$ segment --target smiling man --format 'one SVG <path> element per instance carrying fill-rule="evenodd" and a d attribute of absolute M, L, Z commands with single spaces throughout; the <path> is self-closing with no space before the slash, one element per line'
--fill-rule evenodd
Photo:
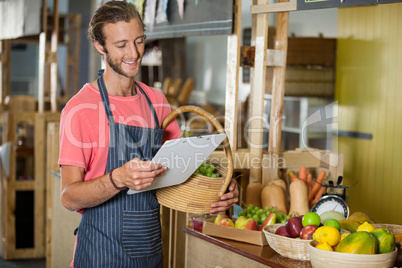
<path fill-rule="evenodd" d="M 152 190 L 127 196 L 127 189 L 142 190 L 151 185 L 167 168 L 149 161 L 160 147 L 164 140 L 180 138 L 181 133 L 177 122 L 173 121 L 163 130 L 160 125 L 164 118 L 171 112 L 170 106 L 162 93 L 140 82 L 136 82 L 134 77 L 139 73 L 145 45 L 144 25 L 134 5 L 121 1 L 109 1 L 96 10 L 90 22 L 88 34 L 95 48 L 105 60 L 105 70 L 100 72 L 98 80 L 86 84 L 66 105 L 62 112 L 60 130 L 60 150 L 59 163 L 62 177 L 61 200 L 66 209 L 82 213 L 82 219 L 77 230 L 76 243 L 72 267 L 162 267 L 162 247 L 159 214 L 159 204 Z M 221 197 L 221 201 L 211 204 L 211 213 L 221 213 L 237 202 L 238 191 L 233 180 L 229 187 L 229 191 Z"/>

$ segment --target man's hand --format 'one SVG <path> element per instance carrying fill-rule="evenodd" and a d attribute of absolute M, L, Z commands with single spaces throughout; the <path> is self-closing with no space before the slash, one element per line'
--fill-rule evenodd
<path fill-rule="evenodd" d="M 238 190 L 236 180 L 232 179 L 229 185 L 228 192 L 221 196 L 221 201 L 215 202 L 211 204 L 212 209 L 210 211 L 211 214 L 215 214 L 224 212 L 231 207 L 235 205 L 238 201 L 239 192 Z"/>
<path fill-rule="evenodd" d="M 134 158 L 113 172 L 113 178 L 115 182 L 118 187 L 127 187 L 134 190 L 141 190 L 151 185 L 153 181 L 165 171 L 168 168 L 156 163 L 151 163 L 151 161 L 142 161 L 138 158 Z"/>

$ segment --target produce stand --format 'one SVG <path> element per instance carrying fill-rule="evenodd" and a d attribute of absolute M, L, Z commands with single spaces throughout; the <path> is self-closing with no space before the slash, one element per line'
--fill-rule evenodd
<path fill-rule="evenodd" d="M 235 241 L 227 239 L 211 237 L 190 228 L 184 227 L 183 230 L 186 234 L 187 253 L 185 263 L 187 267 L 268 267 L 282 268 L 303 267 L 311 267 L 310 261 L 301 261 L 295 260 L 281 256 L 268 246 L 259 246 Z"/>

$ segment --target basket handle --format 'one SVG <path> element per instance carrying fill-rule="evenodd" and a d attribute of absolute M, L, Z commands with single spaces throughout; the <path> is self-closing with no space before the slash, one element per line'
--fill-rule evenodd
<path fill-rule="evenodd" d="M 203 109 L 197 106 L 189 105 L 185 105 L 187 106 L 182 106 L 178 108 L 173 111 L 163 120 L 161 128 L 165 129 L 168 124 L 175 118 L 180 114 L 187 112 L 192 112 L 202 116 L 209 120 L 216 129 L 220 134 L 225 134 L 224 130 L 221 124 L 215 118 L 215 117 Z M 221 190 L 220 189 L 219 196 L 224 194 L 231 180 L 233 173 L 233 159 L 231 150 L 229 142 L 226 137 L 224 141 L 223 140 L 224 149 L 228 162 L 227 167 L 227 171 L 225 180 Z"/>

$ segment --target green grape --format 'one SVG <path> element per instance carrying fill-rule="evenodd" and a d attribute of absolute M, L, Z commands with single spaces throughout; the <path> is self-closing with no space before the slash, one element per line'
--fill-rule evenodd
<path fill-rule="evenodd" d="M 260 218 L 258 215 L 254 215 L 251 217 L 255 219 L 257 223 L 260 222 L 261 219 Z"/>
<path fill-rule="evenodd" d="M 211 175 L 213 176 L 211 177 L 215 178 L 219 177 L 219 175 L 215 173 Z"/>
<path fill-rule="evenodd" d="M 264 214 L 262 214 L 260 220 L 261 218 L 261 222 L 264 222 L 266 219 L 268 215 Z"/>
<path fill-rule="evenodd" d="M 206 168 L 203 166 L 202 165 L 199 169 L 202 174 L 205 175 L 206 173 Z"/>
<path fill-rule="evenodd" d="M 248 218 L 252 218 L 254 216 L 250 213 L 249 214 L 248 212 L 246 217 Z"/>
<path fill-rule="evenodd" d="M 265 209 L 266 210 L 270 212 L 271 212 L 271 208 L 268 206 L 266 206 Z"/>
<path fill-rule="evenodd" d="M 261 215 L 265 212 L 264 211 L 263 209 L 260 209 L 257 211 L 257 215 Z"/>
<path fill-rule="evenodd" d="M 248 209 L 249 207 L 252 211 L 254 209 L 254 205 L 253 204 L 249 204 Z"/>

